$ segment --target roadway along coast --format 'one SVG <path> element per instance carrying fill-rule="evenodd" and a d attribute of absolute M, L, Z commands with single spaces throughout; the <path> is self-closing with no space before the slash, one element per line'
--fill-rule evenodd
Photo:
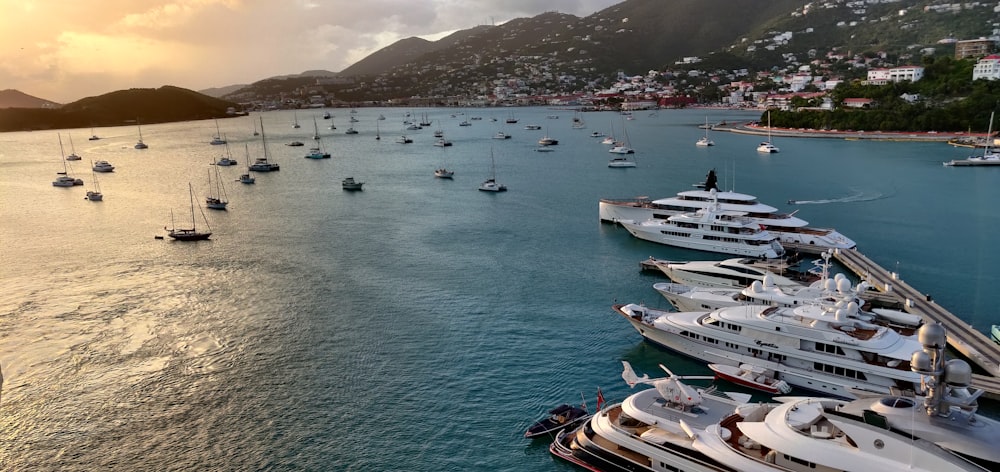
<path fill-rule="evenodd" d="M 939 132 L 905 132 L 821 130 L 815 129 L 793 129 L 772 127 L 770 133 L 772 137 L 832 138 L 836 139 L 859 140 L 906 141 L 943 142 L 962 137 L 970 137 L 969 133 Z M 755 122 L 713 125 L 712 130 L 719 131 L 725 131 L 742 134 L 765 136 L 769 133 L 766 126 L 760 126 Z"/>

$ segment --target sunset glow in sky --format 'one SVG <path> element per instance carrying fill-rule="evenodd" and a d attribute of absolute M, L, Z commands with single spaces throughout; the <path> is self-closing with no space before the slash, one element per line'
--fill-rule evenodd
<path fill-rule="evenodd" d="M 195 90 L 257 81 L 268 77 L 319 69 L 339 71 L 399 39 L 415 36 L 433 40 L 449 32 L 485 24 L 499 24 L 514 18 L 533 16 L 549 10 L 585 17 L 622 0 L 373 0 L 0 0 L 0 89 L 16 89 L 33 96 L 63 103 L 126 88 L 174 85 Z"/>

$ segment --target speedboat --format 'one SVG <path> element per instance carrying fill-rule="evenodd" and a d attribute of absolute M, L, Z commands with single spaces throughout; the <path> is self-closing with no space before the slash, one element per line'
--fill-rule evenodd
<path fill-rule="evenodd" d="M 660 378 L 637 377 L 629 364 L 623 361 L 623 378 L 629 386 L 644 384 L 654 387 L 630 395 L 622 403 L 609 406 L 578 427 L 559 433 L 549 449 L 554 455 L 590 470 L 677 470 L 701 472 L 736 471 L 748 472 L 825 470 L 834 471 L 974 471 L 997 470 L 997 448 L 990 446 L 984 433 L 993 430 L 995 422 L 986 419 L 983 424 L 948 425 L 948 420 L 912 410 L 915 398 L 886 397 L 853 401 L 811 397 L 780 397 L 771 403 L 749 403 L 749 396 L 721 391 L 714 387 L 696 389 L 684 382 L 697 376 L 678 376 L 662 365 L 668 376 Z M 962 392 L 953 392 L 956 400 Z"/>
<path fill-rule="evenodd" d="M 97 160 L 93 165 L 92 169 L 96 172 L 114 172 L 114 166 L 107 161 L 103 160 Z"/>
<path fill-rule="evenodd" d="M 833 229 L 809 227 L 808 222 L 791 214 L 781 213 L 774 207 L 760 203 L 755 196 L 731 191 L 718 190 L 716 174 L 712 169 L 699 189 L 678 192 L 675 196 L 654 200 L 644 197 L 629 199 L 600 199 L 599 204 L 599 219 L 606 222 L 641 221 L 652 219 L 666 219 L 673 215 L 695 211 L 712 205 L 713 199 L 718 202 L 723 210 L 741 211 L 763 228 L 776 235 L 781 243 L 790 243 L 829 248 L 850 249 L 856 247 L 856 243 Z M 710 193 L 714 189 L 716 194 Z"/>
<path fill-rule="evenodd" d="M 738 366 L 734 366 L 723 364 L 708 364 L 708 368 L 715 373 L 716 378 L 725 380 L 735 384 L 772 394 L 773 395 L 791 393 L 792 387 L 782 380 L 779 380 L 774 372 L 766 368 L 751 364 L 742 364 Z"/>
<path fill-rule="evenodd" d="M 532 424 L 524 434 L 525 438 L 534 438 L 542 436 L 552 435 L 568 427 L 574 426 L 590 418 L 590 414 L 586 409 L 568 404 L 562 404 L 548 411 L 549 416 Z"/>
<path fill-rule="evenodd" d="M 670 216 L 666 220 L 658 219 L 651 219 L 644 221 L 621 221 L 621 225 L 635 237 L 656 243 L 705 251 L 771 259 L 782 257 L 785 253 L 776 236 L 763 229 L 743 212 L 723 210 L 716 200 L 711 206 L 694 212 Z"/>
<path fill-rule="evenodd" d="M 353 177 L 348 177 L 342 180 L 342 188 L 345 190 L 361 190 L 365 182 L 360 182 L 356 181 Z"/>
<path fill-rule="evenodd" d="M 450 171 L 444 168 L 439 168 L 434 171 L 435 177 L 447 179 L 452 179 L 455 171 Z"/>

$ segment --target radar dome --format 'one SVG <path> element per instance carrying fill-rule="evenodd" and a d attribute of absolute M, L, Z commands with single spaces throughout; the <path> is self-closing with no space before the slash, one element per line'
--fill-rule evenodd
<path fill-rule="evenodd" d="M 842 278 L 837 281 L 837 291 L 841 293 L 845 293 L 851 291 L 851 284 L 849 279 Z"/>
<path fill-rule="evenodd" d="M 763 285 L 760 280 L 754 280 L 752 283 L 750 288 L 752 292 L 757 293 L 759 293 L 763 291 Z"/>
<path fill-rule="evenodd" d="M 966 387 L 970 385 L 972 380 L 972 370 L 968 363 L 959 359 L 948 360 L 945 366 L 945 382 L 951 386 Z"/>
<path fill-rule="evenodd" d="M 763 287 L 769 289 L 774 287 L 775 286 L 773 278 L 770 273 L 767 273 L 763 278 Z"/>
<path fill-rule="evenodd" d="M 927 352 L 923 351 L 915 351 L 911 357 L 911 370 L 918 373 L 932 373 L 931 359 Z"/>
<path fill-rule="evenodd" d="M 823 283 L 823 289 L 827 290 L 828 291 L 834 291 L 836 288 L 836 282 L 832 279 L 826 279 Z"/>
<path fill-rule="evenodd" d="M 852 301 L 847 304 L 846 309 L 848 313 L 854 313 L 858 312 L 859 308 L 857 304 Z"/>
<path fill-rule="evenodd" d="M 944 348 L 946 345 L 946 334 L 944 329 L 940 323 L 929 323 L 923 325 L 918 331 L 918 340 L 922 345 L 937 348 Z"/>

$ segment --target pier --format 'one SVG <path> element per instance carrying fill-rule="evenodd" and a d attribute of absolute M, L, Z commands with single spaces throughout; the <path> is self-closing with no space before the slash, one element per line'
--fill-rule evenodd
<path fill-rule="evenodd" d="M 964 355 L 968 360 L 984 370 L 987 374 L 973 374 L 972 386 L 985 390 L 987 397 L 1000 398 L 1000 345 L 993 342 L 985 335 L 933 301 L 930 296 L 918 291 L 900 279 L 896 273 L 889 272 L 861 253 L 856 250 L 833 250 L 833 257 L 842 265 L 852 271 L 884 294 L 896 296 L 900 300 L 905 311 L 919 316 L 926 322 L 939 322 L 946 329 L 949 346 Z"/>

